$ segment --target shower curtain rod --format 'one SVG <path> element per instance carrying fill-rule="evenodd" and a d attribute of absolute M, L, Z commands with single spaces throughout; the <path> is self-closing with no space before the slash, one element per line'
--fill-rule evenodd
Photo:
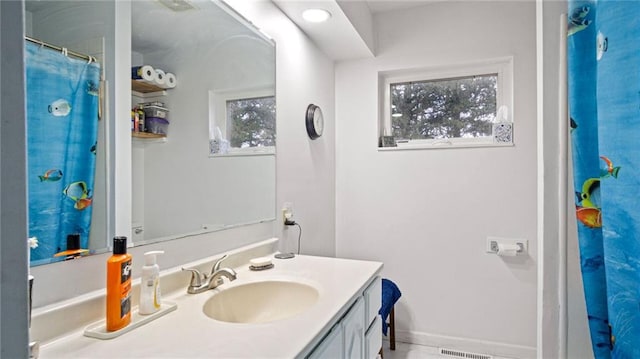
<path fill-rule="evenodd" d="M 97 59 L 93 56 L 81 54 L 73 51 L 66 48 L 53 45 L 40 40 L 35 39 L 25 35 L 25 40 L 32 42 L 51 49 L 59 51 L 66 55 L 71 55 L 84 60 L 91 62 L 97 62 Z"/>

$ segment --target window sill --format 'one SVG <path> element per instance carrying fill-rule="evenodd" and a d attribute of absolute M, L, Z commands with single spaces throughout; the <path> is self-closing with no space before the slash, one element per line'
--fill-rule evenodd
<path fill-rule="evenodd" d="M 395 147 L 377 147 L 378 151 L 393 151 L 416 150 L 430 150 L 445 149 L 468 148 L 476 148 L 499 147 L 513 147 L 515 146 L 513 142 L 505 143 L 487 142 L 463 143 L 441 142 L 435 142 L 437 143 L 425 144 L 420 144 L 400 143 Z"/>
<path fill-rule="evenodd" d="M 223 154 L 221 153 L 209 154 L 209 158 L 227 157 L 250 156 L 275 156 L 275 148 L 269 149 L 261 148 L 260 150 L 254 149 L 233 149 L 228 152 Z"/>

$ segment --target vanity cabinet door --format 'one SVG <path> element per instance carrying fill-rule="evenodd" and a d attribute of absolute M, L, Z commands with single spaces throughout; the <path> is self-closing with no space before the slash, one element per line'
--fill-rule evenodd
<path fill-rule="evenodd" d="M 318 345 L 308 357 L 309 359 L 332 358 L 339 359 L 337 358 L 342 358 L 343 353 L 344 341 L 344 330 L 340 322 L 333 327 L 331 331 Z"/>
<path fill-rule="evenodd" d="M 345 315 L 335 324 L 331 330 L 313 350 L 306 358 L 341 359 L 352 359 L 375 358 L 380 350 L 382 340 L 381 331 L 381 321 L 377 316 L 377 311 L 366 309 L 371 308 L 379 307 L 380 290 L 380 278 L 376 277 L 370 286 L 364 291 L 363 296 L 359 296 L 351 306 Z M 365 332 L 368 334 L 365 341 Z"/>
<path fill-rule="evenodd" d="M 365 358 L 369 359 L 373 359 L 377 358 L 379 352 L 382 346 L 381 321 L 381 317 L 376 317 L 370 327 L 367 331 L 365 335 Z"/>
<path fill-rule="evenodd" d="M 365 318 L 367 329 L 378 315 L 378 312 L 381 307 L 382 288 L 381 279 L 378 275 L 372 282 L 365 290 L 363 294 L 365 301 Z"/>
<path fill-rule="evenodd" d="M 365 322 L 364 299 L 360 296 L 343 319 L 342 322 L 344 333 L 345 342 L 344 343 L 344 354 L 343 358 L 349 359 L 356 358 L 364 358 L 364 344 Z"/>

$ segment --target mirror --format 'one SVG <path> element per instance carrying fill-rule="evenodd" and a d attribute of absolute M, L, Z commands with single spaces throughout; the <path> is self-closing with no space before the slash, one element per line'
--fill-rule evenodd
<path fill-rule="evenodd" d="M 147 93 L 132 92 L 132 105 L 155 103 L 167 114 L 168 125 L 166 138 L 160 140 L 134 137 L 132 148 L 132 224 L 133 242 L 137 245 L 275 219 L 275 48 L 273 42 L 222 3 L 205 0 L 184 2 L 162 1 L 132 1 L 132 66 L 150 66 L 155 70 L 176 75 L 175 87 Z M 154 108 L 145 115 L 156 115 Z"/>
<path fill-rule="evenodd" d="M 147 64 L 175 75 L 176 86 L 159 93 L 143 93 L 132 89 L 132 106 L 142 103 L 159 102 L 168 110 L 167 138 L 132 138 L 132 239 L 135 246 L 275 219 L 275 46 L 272 41 L 222 2 L 215 0 L 171 1 L 131 1 L 131 66 Z M 37 1 L 25 1 L 27 35 L 75 51 L 98 57 L 108 96 L 98 130 L 95 181 L 91 194 L 91 229 L 85 234 L 90 254 L 108 251 L 108 239 L 113 235 L 108 213 L 114 212 L 108 209 L 110 167 L 108 157 L 114 150 L 114 141 L 107 136 L 113 131 L 115 107 L 115 86 L 115 44 L 126 39 L 116 39 L 114 1 Z M 235 106 L 236 118 L 251 118 L 252 131 L 238 131 L 228 108 Z M 265 112 L 263 107 L 270 107 L 273 117 L 273 126 L 256 119 L 255 113 Z M 69 258 L 44 256 L 34 261 L 32 248 L 31 266 Z M 63 252 L 67 247 L 65 236 L 50 245 Z M 228 142 L 228 152 L 211 151 L 212 144 L 218 144 Z M 271 98 L 270 106 L 253 99 Z M 238 101 L 249 104 L 237 111 Z M 245 139 L 258 134 L 259 142 Z M 81 196 L 72 195 L 70 199 L 81 200 Z M 41 247 L 47 244 L 39 237 Z M 182 9 L 185 4 L 192 8 Z"/>
<path fill-rule="evenodd" d="M 107 215 L 107 180 L 109 173 L 106 160 L 109 147 L 106 134 L 113 121 L 107 115 L 114 112 L 114 106 L 97 98 L 113 97 L 113 86 L 108 94 L 102 84 L 114 82 L 114 54 L 113 50 L 115 21 L 112 1 L 25 1 L 25 36 L 47 44 L 25 40 L 25 65 L 27 81 L 27 132 L 29 206 L 29 236 L 38 238 L 38 247 L 30 249 L 31 265 L 38 265 L 73 258 L 68 252 L 67 237 L 78 238 L 76 245 L 93 253 L 104 252 L 107 247 L 108 220 Z M 86 59 L 75 56 L 72 52 L 95 57 L 90 65 Z M 48 46 L 68 48 L 67 54 Z M 76 136 L 74 140 L 65 140 L 66 136 Z M 91 124 L 91 128 L 84 128 L 83 124 Z M 77 167 L 85 167 L 80 174 Z M 93 72 L 93 76 L 85 77 L 89 72 Z M 98 117 L 98 107 L 102 116 Z M 72 143 L 80 144 L 73 148 Z M 89 103 L 88 107 L 80 104 Z M 85 137 L 90 132 L 91 138 Z"/>

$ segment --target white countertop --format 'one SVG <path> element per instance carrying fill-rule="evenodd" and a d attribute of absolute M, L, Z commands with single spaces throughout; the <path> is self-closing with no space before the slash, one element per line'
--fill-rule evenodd
<path fill-rule="evenodd" d="M 236 268 L 238 280 L 223 284 L 219 290 L 249 282 L 265 280 L 290 280 L 310 284 L 319 290 L 319 300 L 310 308 L 294 317 L 269 323 L 253 324 L 227 323 L 214 320 L 206 316 L 202 310 L 204 302 L 217 293 L 217 289 L 198 294 L 186 294 L 187 281 L 183 291 L 165 295 L 163 299 L 177 304 L 178 309 L 115 339 L 103 340 L 85 337 L 80 330 L 41 346 L 40 358 L 135 358 L 193 358 L 204 357 L 227 358 L 292 358 L 308 352 L 315 338 L 329 329 L 331 324 L 348 310 L 348 306 L 357 296 L 361 295 L 369 281 L 381 272 L 383 263 L 310 256 L 297 256 L 292 259 L 273 259 L 276 268 L 263 271 L 250 271 L 246 264 Z"/>

